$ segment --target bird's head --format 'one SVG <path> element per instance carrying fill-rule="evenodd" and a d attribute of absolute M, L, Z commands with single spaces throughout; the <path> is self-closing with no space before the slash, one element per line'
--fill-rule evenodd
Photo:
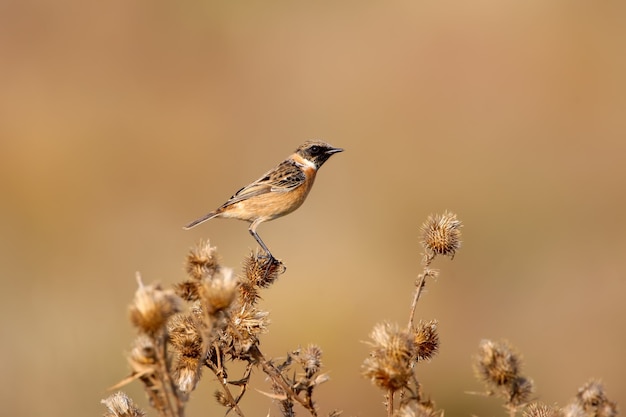
<path fill-rule="evenodd" d="M 325 142 L 321 141 L 307 141 L 294 151 L 303 158 L 313 163 L 318 170 L 332 155 L 343 151 L 343 148 L 336 148 Z"/>

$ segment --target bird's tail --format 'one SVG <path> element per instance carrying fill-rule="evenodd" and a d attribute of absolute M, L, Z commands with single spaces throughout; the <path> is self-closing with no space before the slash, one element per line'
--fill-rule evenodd
<path fill-rule="evenodd" d="M 215 217 L 218 213 L 214 212 L 210 212 L 204 216 L 195 220 L 183 227 L 183 229 L 188 230 L 202 223 Z"/>

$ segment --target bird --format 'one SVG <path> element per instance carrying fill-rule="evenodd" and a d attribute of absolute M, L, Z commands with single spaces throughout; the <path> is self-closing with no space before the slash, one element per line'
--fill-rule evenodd
<path fill-rule="evenodd" d="M 232 218 L 250 222 L 249 232 L 255 239 L 270 260 L 276 260 L 258 234 L 256 230 L 260 224 L 286 215 L 296 210 L 303 204 L 313 185 L 318 170 L 331 156 L 345 150 L 332 146 L 324 141 L 310 140 L 299 146 L 290 156 L 256 180 L 240 189 L 223 204 L 214 210 L 184 226 L 185 231 L 214 218 Z"/>

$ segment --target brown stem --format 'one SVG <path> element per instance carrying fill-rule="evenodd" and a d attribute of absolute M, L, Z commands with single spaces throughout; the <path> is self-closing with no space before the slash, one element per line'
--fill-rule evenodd
<path fill-rule="evenodd" d="M 517 408 L 513 406 L 510 406 L 509 409 L 509 417 L 515 417 L 516 415 Z"/>
<path fill-rule="evenodd" d="M 160 335 L 155 338 L 155 344 L 157 347 L 156 351 L 160 370 L 159 368 L 160 379 L 163 386 L 167 404 L 170 414 L 174 417 L 184 417 L 184 408 L 178 395 L 176 387 L 170 376 L 166 358 L 167 357 L 166 350 L 166 343 L 164 335 Z M 172 396 L 176 402 L 176 409 L 172 403 L 171 398 Z"/>
<path fill-rule="evenodd" d="M 229 403 L 231 406 L 239 416 L 244 417 L 245 417 L 242 411 L 238 405 L 237 402 L 230 391 L 225 381 L 216 373 L 216 376 L 219 383 L 220 383 Z"/>
<path fill-rule="evenodd" d="M 410 315 L 408 325 L 409 332 L 412 329 L 413 325 L 416 308 L 422 289 L 425 284 L 426 274 L 425 272 L 419 275 L 418 280 L 416 284 L 416 288 L 411 306 Z"/>
<path fill-rule="evenodd" d="M 389 389 L 388 391 L 387 398 L 388 396 L 387 403 L 387 415 L 388 417 L 392 417 L 393 415 L 393 405 L 394 393 L 393 389 Z"/>
<path fill-rule="evenodd" d="M 422 262 L 424 266 L 423 271 L 418 277 L 418 279 L 416 282 L 416 288 L 411 306 L 411 307 L 408 325 L 409 332 L 413 326 L 414 319 L 417 303 L 421 294 L 422 290 L 425 285 L 425 280 L 428 275 L 428 268 L 429 266 L 435 258 L 435 254 L 427 252 L 424 256 L 424 258 Z"/>
<path fill-rule="evenodd" d="M 310 404 L 295 393 L 289 385 L 284 379 L 283 375 L 276 369 L 272 363 L 266 360 L 261 352 L 256 345 L 251 348 L 249 352 L 256 361 L 260 363 L 265 373 L 277 384 L 282 388 L 289 397 L 295 400 L 308 410 L 312 416 L 317 417 L 317 412 L 312 404 Z"/>

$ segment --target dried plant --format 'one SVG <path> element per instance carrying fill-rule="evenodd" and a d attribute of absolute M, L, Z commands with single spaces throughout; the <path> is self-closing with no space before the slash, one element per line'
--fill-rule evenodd
<path fill-rule="evenodd" d="M 530 402 L 530 398 L 534 391 L 533 381 L 521 374 L 521 357 L 507 341 L 495 342 L 488 340 L 483 340 L 480 344 L 478 354 L 475 359 L 474 367 L 477 378 L 487 386 L 487 392 L 479 394 L 490 396 L 495 394 L 504 399 L 504 406 L 508 411 L 510 416 L 514 416 L 523 409 L 523 417 L 616 417 L 618 413 L 616 403 L 609 400 L 605 393 L 603 385 L 599 381 L 591 380 L 580 388 L 575 398 L 567 405 L 561 408 L 555 405 L 548 405 L 538 402 Z"/>
<path fill-rule="evenodd" d="M 299 404 L 313 416 L 319 414 L 313 399 L 314 389 L 329 378 L 321 372 L 321 349 L 315 346 L 295 350 L 287 355 L 287 360 L 278 365 L 265 358 L 259 347 L 259 336 L 267 331 L 269 321 L 267 312 L 260 309 L 257 304 L 260 290 L 269 287 L 284 270 L 280 261 L 251 253 L 244 262 L 244 272 L 236 277 L 232 270 L 221 265 L 214 248 L 205 240 L 190 251 L 186 259 L 187 279 L 174 285 L 173 289 L 164 289 L 158 285 L 144 285 L 138 275 L 138 288 L 129 310 L 131 323 L 136 327 L 138 334 L 127 357 L 133 373 L 112 388 L 119 388 L 134 380 L 142 381 L 152 407 L 163 417 L 182 417 L 190 394 L 196 387 L 206 369 L 214 374 L 220 386 L 214 397 L 219 403 L 243 417 L 239 402 L 247 391 L 253 367 L 259 368 L 269 377 L 271 392 L 266 394 L 277 402 L 284 415 L 294 415 L 294 405 Z M 118 393 L 103 401 L 112 415 L 143 415 L 124 394 Z M 230 379 L 228 368 L 234 361 L 245 362 L 245 371 L 237 379 Z"/>
<path fill-rule="evenodd" d="M 411 304 L 408 325 L 405 329 L 390 323 L 377 324 L 370 335 L 372 350 L 363 365 L 363 375 L 368 378 L 385 393 L 385 402 L 388 416 L 398 415 L 433 416 L 442 415 L 443 411 L 436 411 L 432 400 L 424 398 L 421 387 L 415 374 L 415 365 L 420 361 L 429 360 L 436 354 L 439 344 L 439 337 L 437 331 L 437 320 L 432 320 L 425 323 L 421 321 L 414 327 L 414 319 L 417 303 L 428 278 L 437 278 L 438 272 L 429 267 L 437 255 L 453 257 L 462 245 L 460 240 L 462 224 L 453 213 L 446 212 L 442 215 L 430 216 L 421 228 L 421 244 L 424 250 L 422 261 L 423 271 L 419 274 L 415 284 L 413 300 Z"/>
<path fill-rule="evenodd" d="M 107 411 L 104 415 L 104 417 L 144 417 L 145 413 L 136 406 L 131 399 L 121 392 L 118 392 L 101 401 L 107 408 Z"/>
<path fill-rule="evenodd" d="M 562 417 L 563 415 L 561 411 L 558 407 L 553 406 L 549 406 L 545 404 L 535 402 L 530 404 L 524 409 L 523 417 Z"/>
<path fill-rule="evenodd" d="M 609 400 L 605 392 L 603 384 L 599 381 L 595 380 L 590 380 L 580 388 L 576 396 L 563 410 L 563 417 L 614 417 L 618 415 L 617 406 L 615 402 Z"/>
<path fill-rule="evenodd" d="M 521 374 L 521 356 L 510 346 L 508 342 L 494 342 L 490 340 L 484 340 L 480 342 L 479 353 L 476 357 L 475 362 L 475 371 L 478 378 L 484 382 L 488 390 L 485 395 L 491 395 L 495 394 L 501 396 L 505 401 L 505 407 L 509 412 L 511 416 L 528 404 L 534 389 L 533 382 L 529 379 Z"/>
<path fill-rule="evenodd" d="M 260 292 L 271 286 L 285 270 L 283 264 L 274 258 L 252 253 L 244 260 L 242 274 L 236 275 L 231 269 L 221 265 L 215 249 L 208 241 L 202 241 L 186 256 L 185 267 L 187 278 L 169 288 L 154 284 L 147 285 L 137 276 L 138 287 L 129 310 L 130 321 L 138 331 L 127 356 L 132 373 L 110 389 L 117 389 L 133 381 L 142 382 L 151 407 L 162 417 L 184 417 L 189 398 L 207 372 L 213 375 L 218 385 L 213 398 L 227 410 L 245 417 L 239 402 L 249 390 L 253 370 L 257 369 L 264 373 L 268 382 L 267 389 L 256 389 L 274 402 L 283 416 L 294 416 L 302 410 L 315 417 L 320 413 L 313 396 L 317 387 L 329 379 L 322 371 L 322 349 L 315 345 L 290 350 L 282 360 L 267 358 L 260 349 L 260 337 L 269 330 L 269 313 L 259 307 Z M 407 326 L 386 322 L 376 324 L 370 335 L 370 355 L 363 361 L 362 374 L 383 392 L 388 417 L 440 417 L 444 415 L 424 393 L 416 374 L 416 366 L 421 362 L 430 361 L 439 350 L 438 320 L 415 321 L 416 306 L 426 282 L 439 276 L 431 265 L 438 255 L 454 258 L 461 246 L 461 223 L 454 214 L 446 212 L 441 215 L 430 216 L 421 228 L 422 270 L 415 282 Z M 563 408 L 530 401 L 534 393 L 532 380 L 521 374 L 521 357 L 508 343 L 483 340 L 474 364 L 477 376 L 487 387 L 486 395 L 497 395 L 502 398 L 510 416 L 522 411 L 524 417 L 617 417 L 617 405 L 608 399 L 600 381 L 590 381 L 581 388 L 572 402 Z M 116 392 L 101 402 L 107 409 L 105 417 L 138 417 L 146 415 L 123 392 Z M 237 362 L 245 365 L 240 375 L 230 375 L 231 365 Z M 341 412 L 333 410 L 327 416 L 337 417 Z"/>

